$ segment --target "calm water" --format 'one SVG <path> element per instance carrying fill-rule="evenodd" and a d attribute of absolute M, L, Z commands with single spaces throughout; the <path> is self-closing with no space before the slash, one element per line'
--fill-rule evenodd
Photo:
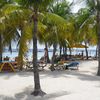
<path fill-rule="evenodd" d="M 6 51 L 6 52 L 3 53 L 3 57 L 6 57 L 7 56 L 11 58 L 12 61 L 17 55 L 18 57 L 18 53 L 19 52 L 15 51 L 11 53 Z M 40 52 L 38 52 L 38 59 L 39 59 L 44 56 L 44 51 Z M 32 59 L 32 51 L 29 51 L 26 56 L 30 59 Z M 51 59 L 52 55 L 52 52 L 49 52 L 49 56 Z"/>
<path fill-rule="evenodd" d="M 6 57 L 7 56 L 11 58 L 12 61 L 17 55 L 18 57 L 18 52 L 19 51 L 15 50 L 11 53 L 7 51 L 6 50 L 3 54 L 3 57 Z M 82 51 L 84 51 L 83 55 L 84 53 L 84 57 L 86 55 L 84 50 L 73 50 L 72 54 L 75 55 L 75 54 L 79 54 L 80 52 L 80 55 Z M 38 53 L 38 59 L 39 59 L 44 56 L 44 50 L 39 50 Z M 96 55 L 96 51 L 94 50 L 88 50 L 89 57 L 90 56 L 95 56 Z M 32 50 L 31 50 L 27 53 L 27 57 L 30 59 L 32 59 Z M 49 50 L 49 57 L 51 58 L 53 53 L 52 50 Z M 56 52 L 59 54 L 59 51 Z M 69 55 L 69 52 L 68 53 Z"/>

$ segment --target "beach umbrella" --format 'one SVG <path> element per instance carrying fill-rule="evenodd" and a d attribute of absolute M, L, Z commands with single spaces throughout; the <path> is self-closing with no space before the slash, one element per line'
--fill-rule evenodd
<path fill-rule="evenodd" d="M 82 44 L 74 44 L 69 47 L 74 48 L 87 48 L 89 47 Z"/>

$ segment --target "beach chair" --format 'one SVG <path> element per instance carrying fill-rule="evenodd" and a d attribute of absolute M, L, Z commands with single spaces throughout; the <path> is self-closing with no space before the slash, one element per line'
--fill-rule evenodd
<path fill-rule="evenodd" d="M 60 61 L 55 64 L 54 65 L 54 69 L 57 70 L 64 70 L 65 68 L 64 63 L 66 63 L 66 61 L 62 61 L 64 60 Z"/>
<path fill-rule="evenodd" d="M 71 62 L 69 63 L 64 63 L 65 69 L 77 69 L 78 71 L 79 67 L 78 69 L 79 65 L 79 62 Z"/>
<path fill-rule="evenodd" d="M 44 67 L 48 66 L 46 65 L 48 64 L 43 61 L 42 60 L 38 61 L 39 70 L 40 69 L 44 70 Z"/>
<path fill-rule="evenodd" d="M 39 70 L 44 70 L 44 66 L 45 68 L 47 64 L 46 65 L 43 61 L 38 61 L 37 64 Z M 26 64 L 26 70 L 34 70 L 32 61 L 27 61 Z"/>
<path fill-rule="evenodd" d="M 17 57 L 16 56 L 13 62 L 12 60 L 12 64 L 16 70 L 19 70 L 20 66 L 19 62 L 19 58 Z"/>

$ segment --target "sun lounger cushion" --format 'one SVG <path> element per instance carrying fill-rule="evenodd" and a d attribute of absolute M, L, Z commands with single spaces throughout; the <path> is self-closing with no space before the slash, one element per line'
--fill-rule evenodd
<path fill-rule="evenodd" d="M 79 62 L 72 62 L 70 63 L 65 65 L 66 69 L 68 69 L 70 67 L 77 67 L 79 64 Z"/>

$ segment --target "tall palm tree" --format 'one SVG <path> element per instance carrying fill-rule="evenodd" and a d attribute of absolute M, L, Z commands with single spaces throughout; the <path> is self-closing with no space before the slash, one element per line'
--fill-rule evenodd
<path fill-rule="evenodd" d="M 8 14 L 4 14 L 3 9 L 3 8 L 6 7 L 4 6 L 9 4 L 13 2 L 10 0 L 0 0 L 0 18 L 1 22 L 0 25 L 1 23 L 0 29 L 1 27 L 0 34 L 0 61 L 2 61 L 2 57 L 3 47 L 3 36 L 2 32 L 3 34 L 3 30 L 5 26 L 5 24 L 3 22 L 3 21 L 7 15 Z"/>
<path fill-rule="evenodd" d="M 1 55 L 2 55 L 3 49 L 6 46 L 6 47 L 9 47 L 9 50 L 12 51 L 12 45 L 11 44 L 12 44 L 12 41 L 14 42 L 14 41 L 18 41 L 19 38 L 18 37 L 19 37 L 19 34 L 17 34 L 18 32 L 17 32 L 17 29 L 19 29 L 21 27 L 21 25 L 25 25 L 22 23 L 25 22 L 26 18 L 28 18 L 28 17 L 26 17 L 27 13 L 25 13 L 25 10 L 24 13 L 22 13 L 23 12 L 17 11 L 19 9 L 19 6 L 16 6 L 14 4 L 8 4 L 8 2 L 4 6 L 2 6 L 1 14 L 0 19 L 2 23 L 0 24 L 1 26 L 0 26 L 0 31 L 1 33 L 0 34 L 2 36 L 2 39 L 0 39 L 1 41 L 0 43 L 2 43 L 3 45 L 1 45 L 3 47 L 0 49 L 1 50 L 1 55 L 0 55 L 2 59 L 2 56 Z M 24 18 L 22 18 L 22 16 L 24 14 Z M 24 52 L 25 52 L 25 49 L 24 49 Z M 17 10 L 16 9 L 17 9 Z M 19 46 L 20 47 L 20 46 Z M 21 54 L 22 54 L 22 53 Z"/>
<path fill-rule="evenodd" d="M 91 14 L 88 8 L 84 8 L 80 9 L 78 13 L 78 17 L 75 18 L 77 18 L 77 22 L 79 27 L 79 32 L 80 42 L 84 42 L 86 46 L 85 50 L 86 52 L 86 57 L 88 60 L 88 55 L 87 44 L 91 44 L 90 43 L 94 37 L 95 35 L 96 37 L 96 33 L 97 32 L 93 33 L 95 26 L 95 17 L 93 14 L 91 17 Z"/>
<path fill-rule="evenodd" d="M 52 59 L 54 57 L 55 59 L 55 54 L 57 45 L 59 42 L 60 48 L 64 47 L 62 48 L 66 48 L 66 45 L 63 44 L 66 42 L 63 42 L 67 39 L 69 32 L 67 31 L 68 29 L 67 28 L 70 27 L 69 30 L 71 27 L 70 28 L 71 24 L 71 22 L 70 18 L 72 15 L 71 11 L 71 7 L 73 3 L 74 2 L 70 3 L 65 0 L 61 0 L 59 1 L 60 0 L 57 1 L 53 4 L 50 5 L 48 9 L 49 11 L 58 15 L 65 19 L 67 24 L 70 24 L 69 27 L 68 25 L 65 32 L 63 32 L 57 31 L 57 40 L 55 44 L 54 42 L 53 48 L 54 46 L 53 55 Z M 60 56 L 61 54 L 61 48 L 60 50 Z"/>
<path fill-rule="evenodd" d="M 48 43 L 49 45 L 53 45 L 54 49 L 53 50 L 53 57 L 52 57 L 53 59 L 52 60 L 52 64 L 51 68 L 53 69 L 53 65 L 54 61 L 53 62 L 54 58 L 53 58 L 54 56 L 55 58 L 56 47 L 60 40 L 60 38 L 61 36 L 64 40 L 64 33 L 65 35 L 67 28 L 68 30 L 67 25 L 67 23 L 65 19 L 58 15 L 52 13 L 48 13 L 47 15 L 46 13 L 46 18 L 43 20 L 48 23 L 44 23 L 47 25 L 47 29 L 48 33 L 47 31 L 48 34 L 45 35 Z"/>
<path fill-rule="evenodd" d="M 88 7 L 89 7 L 91 14 L 91 15 L 94 14 L 96 15 L 97 29 L 98 43 L 97 42 L 98 46 L 98 68 L 97 75 L 100 76 L 100 0 L 85 0 Z"/>
<path fill-rule="evenodd" d="M 33 31 L 33 60 L 34 74 L 34 86 L 35 84 L 34 91 L 31 93 L 36 96 L 39 95 L 44 95 L 45 93 L 41 90 L 40 81 L 38 69 L 37 60 L 37 38 L 38 26 L 37 28 L 38 24 L 38 16 L 39 12 L 43 9 L 47 9 L 45 8 L 54 0 L 28 0 L 30 1 L 26 0 L 15 0 L 19 2 L 18 3 L 24 7 L 26 7 L 32 10 L 32 14 L 31 19 L 32 20 L 34 24 Z"/>
<path fill-rule="evenodd" d="M 2 60 L 2 56 L 3 50 L 5 46 L 8 47 L 9 51 L 12 52 L 12 40 L 13 42 L 17 40 L 16 38 L 17 38 L 15 34 L 17 31 L 18 26 L 18 21 L 16 21 L 16 18 L 15 20 L 14 17 L 17 16 L 17 11 L 14 11 L 20 7 L 16 5 L 16 7 L 13 1 L 11 0 L 1 0 L 0 3 L 0 23 L 1 21 L 0 26 L 0 60 Z M 17 22 L 17 23 L 15 23 L 15 21 Z"/>
<path fill-rule="evenodd" d="M 2 36 L 0 32 L 0 61 L 2 61 L 2 49 L 4 49 L 2 48 Z M 2 15 L 1 12 L 3 6 L 6 4 L 7 4 L 7 0 L 2 0 L 0 1 L 0 14 Z M 1 32 L 1 31 L 0 31 Z"/>
<path fill-rule="evenodd" d="M 100 76 L 100 0 L 96 0 L 97 4 L 96 6 L 97 10 L 97 28 L 98 40 L 98 62 L 99 62 L 97 75 Z"/>

